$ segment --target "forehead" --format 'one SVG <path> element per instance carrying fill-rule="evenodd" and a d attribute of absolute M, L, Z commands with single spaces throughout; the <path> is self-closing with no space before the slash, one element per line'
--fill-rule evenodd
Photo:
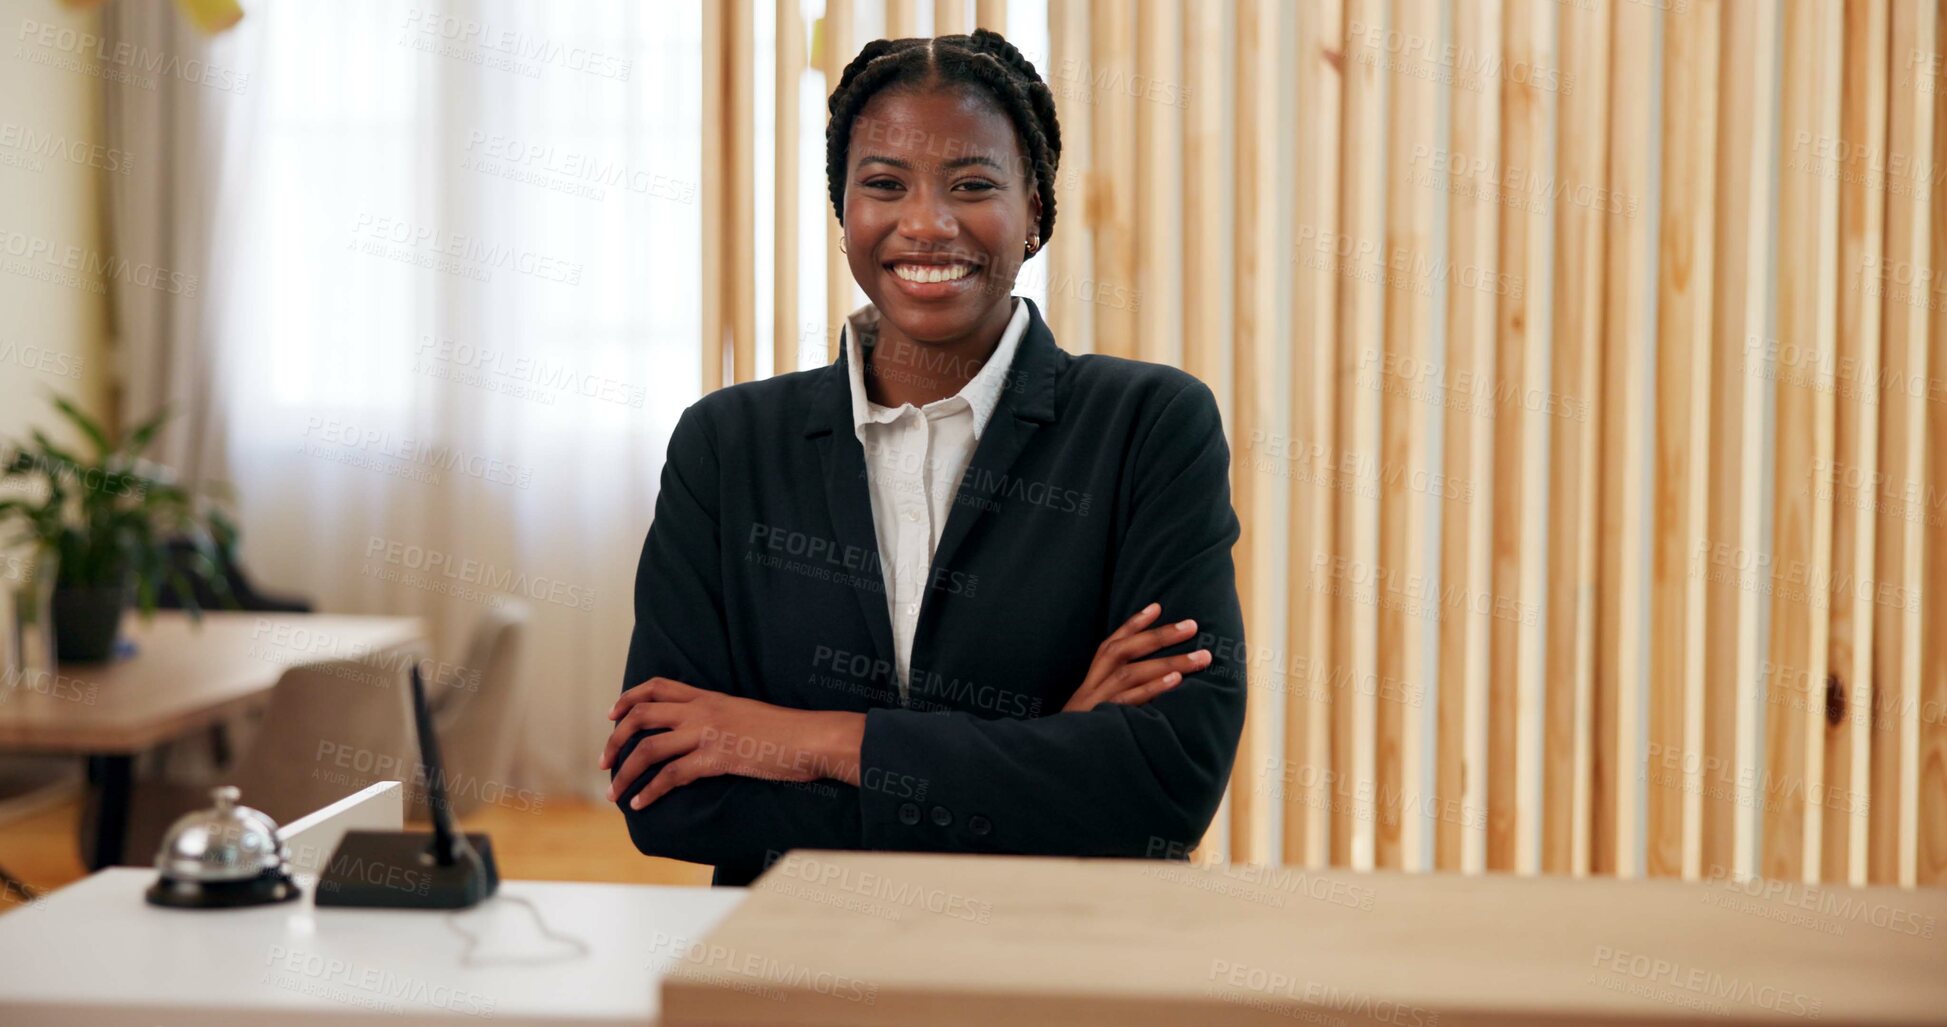
<path fill-rule="evenodd" d="M 1019 167 L 1020 147 L 1012 121 L 991 96 L 971 86 L 949 84 L 928 86 L 898 86 L 881 91 L 868 100 L 851 126 L 847 163 L 856 166 L 862 157 L 877 155 L 895 157 L 922 167 L 969 156 L 985 156 L 1010 169 Z"/>

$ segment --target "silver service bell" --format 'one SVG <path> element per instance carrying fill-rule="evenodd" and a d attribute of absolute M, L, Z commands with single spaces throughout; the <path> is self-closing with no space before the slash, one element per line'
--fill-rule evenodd
<path fill-rule="evenodd" d="M 154 859 L 160 876 L 145 894 L 151 904 L 179 908 L 233 908 L 296 900 L 302 893 L 288 873 L 288 852 L 279 835 L 276 823 L 260 810 L 238 805 L 240 790 L 232 785 L 212 789 L 215 807 L 186 814 L 171 825 Z"/>

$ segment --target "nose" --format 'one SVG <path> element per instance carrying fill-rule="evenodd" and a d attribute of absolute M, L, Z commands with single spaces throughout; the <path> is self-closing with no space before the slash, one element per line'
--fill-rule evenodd
<path fill-rule="evenodd" d="M 950 242 L 958 236 L 958 222 L 956 216 L 940 191 L 929 186 L 911 190 L 899 213 L 898 229 L 901 235 L 919 244 L 937 246 Z"/>

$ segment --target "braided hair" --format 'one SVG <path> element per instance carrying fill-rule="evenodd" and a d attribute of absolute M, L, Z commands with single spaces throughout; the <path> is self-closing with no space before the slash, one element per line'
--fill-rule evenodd
<path fill-rule="evenodd" d="M 1055 219 L 1055 183 L 1061 144 L 1053 93 L 1028 59 L 998 33 L 978 28 L 970 35 L 955 34 L 931 38 L 880 39 L 867 43 L 845 69 L 828 101 L 827 172 L 830 197 L 839 224 L 844 223 L 844 198 L 849 142 L 854 122 L 872 96 L 894 85 L 949 83 L 970 86 L 988 94 L 1012 122 L 1032 169 L 1040 204 L 1038 231 L 1041 246 L 1051 238 Z"/>

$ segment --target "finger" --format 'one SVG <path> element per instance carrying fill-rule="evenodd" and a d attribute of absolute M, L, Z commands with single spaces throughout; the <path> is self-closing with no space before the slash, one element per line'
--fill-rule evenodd
<path fill-rule="evenodd" d="M 604 748 L 599 767 L 605 770 L 611 766 L 616 755 L 629 738 L 639 731 L 659 727 L 673 727 L 681 721 L 681 710 L 669 704 L 657 701 L 651 701 L 638 704 L 625 713 L 612 730 Z"/>
<path fill-rule="evenodd" d="M 1200 649 L 1190 653 L 1135 662 L 1126 665 L 1110 677 L 1105 691 L 1110 699 L 1118 698 L 1123 692 L 1148 685 L 1163 676 L 1172 673 L 1185 675 L 1202 670 L 1211 663 L 1210 651 Z"/>
<path fill-rule="evenodd" d="M 676 788 L 702 778 L 720 773 L 720 763 L 710 758 L 707 752 L 695 751 L 664 766 L 649 783 L 631 802 L 631 808 L 640 810 Z"/>
<path fill-rule="evenodd" d="M 630 754 L 611 781 L 608 791 L 608 801 L 614 802 L 631 786 L 633 782 L 652 766 L 686 755 L 697 748 L 698 742 L 692 732 L 668 730 L 643 739 Z"/>
<path fill-rule="evenodd" d="M 1183 679 L 1183 674 L 1173 671 L 1145 685 L 1125 691 L 1107 700 L 1112 703 L 1133 706 L 1142 705 L 1159 695 L 1177 686 Z"/>
<path fill-rule="evenodd" d="M 1152 602 L 1123 623 L 1106 641 L 1113 641 L 1127 637 L 1147 626 L 1160 616 L 1161 608 L 1159 603 Z"/>
<path fill-rule="evenodd" d="M 1111 654 L 1126 662 L 1131 662 L 1167 647 L 1178 644 L 1194 636 L 1197 629 L 1197 622 L 1191 618 L 1133 634 L 1111 645 Z"/>
<path fill-rule="evenodd" d="M 660 677 L 654 677 L 625 691 L 612 706 L 607 718 L 613 721 L 617 719 L 631 707 L 641 702 L 650 701 L 685 702 L 694 699 L 702 690 L 676 680 Z"/>

